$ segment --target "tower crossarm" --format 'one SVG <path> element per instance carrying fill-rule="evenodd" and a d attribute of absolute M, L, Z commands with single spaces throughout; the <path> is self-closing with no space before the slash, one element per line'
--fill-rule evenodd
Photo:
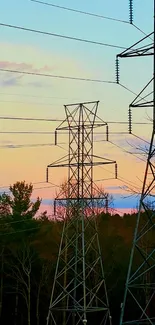
<path fill-rule="evenodd" d="M 146 56 L 154 55 L 154 45 L 153 40 L 148 44 L 143 44 L 146 40 L 147 39 L 151 37 L 154 33 L 152 32 L 140 40 L 129 47 L 125 50 L 116 56 L 119 58 L 133 57 Z"/>

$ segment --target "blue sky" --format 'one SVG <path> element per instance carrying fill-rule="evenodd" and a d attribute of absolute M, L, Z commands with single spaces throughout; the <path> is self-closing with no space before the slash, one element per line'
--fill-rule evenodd
<path fill-rule="evenodd" d="M 64 117 L 63 105 L 79 101 L 100 100 L 98 115 L 106 121 L 111 120 L 127 121 L 128 115 L 128 106 L 135 96 L 118 85 L 114 85 L 93 83 L 27 76 L 0 72 L 0 92 L 1 116 L 18 116 L 60 118 Z M 24 70 L 26 71 L 48 73 L 60 75 L 115 81 L 115 57 L 122 50 L 114 48 L 73 41 L 55 37 L 26 32 L 0 26 L 0 68 Z M 4 0 L 0 6 L 0 22 L 35 29 L 126 47 L 144 37 L 143 33 L 132 25 L 88 16 L 38 4 L 28 0 Z M 45 146 L 40 148 L 28 147 L 33 144 L 53 144 L 53 135 L 18 135 L 2 134 L 0 143 L 3 159 L 1 163 L 2 176 L 0 186 L 6 186 L 18 180 L 24 179 L 28 182 L 43 182 L 45 178 L 45 171 L 46 165 L 62 156 L 67 148 L 67 143 L 62 149 Z M 114 135 L 110 137 L 113 143 L 96 144 L 95 150 L 97 154 L 118 160 L 120 177 L 125 180 L 134 183 L 140 188 L 143 177 L 145 163 L 115 146 L 117 145 L 128 151 L 135 151 L 134 147 L 141 144 L 135 139 L 128 136 Z M 92 1 L 94 0 L 84 1 L 80 0 L 74 4 L 72 0 L 55 0 L 55 4 L 129 21 L 129 0 Z M 120 77 L 121 83 L 137 93 L 149 80 L 152 76 L 152 61 L 149 57 L 141 59 L 122 59 L 120 63 Z M 151 32 L 153 27 L 153 0 L 134 1 L 134 24 L 147 33 Z M 0 131 L 49 131 L 53 132 L 58 124 L 10 121 L 0 121 Z M 135 201 L 127 201 L 122 203 L 118 197 L 121 186 L 125 184 L 110 180 L 102 183 L 107 189 L 111 186 L 116 198 L 116 206 L 128 207 L 135 206 Z M 151 114 L 150 109 L 133 110 L 133 121 L 146 121 Z M 140 126 L 134 126 L 134 133 L 149 140 L 151 128 L 145 125 L 145 129 Z M 54 195 L 53 189 L 35 191 L 39 195 L 48 200 Z M 127 132 L 127 126 L 111 124 L 110 128 L 111 132 Z M 63 171 L 51 176 L 52 181 L 59 185 L 64 177 Z M 95 176 L 107 179 L 112 171 L 105 172 L 102 176 L 98 169 Z M 19 148 L 24 143 L 27 147 Z M 60 135 L 60 141 L 65 140 Z M 98 140 L 102 139 L 101 135 Z"/>

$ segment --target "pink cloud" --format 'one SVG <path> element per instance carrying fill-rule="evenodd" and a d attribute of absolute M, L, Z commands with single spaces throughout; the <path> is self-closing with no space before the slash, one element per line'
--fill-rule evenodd
<path fill-rule="evenodd" d="M 109 209 L 109 213 L 113 215 L 118 214 L 121 216 L 123 216 L 125 214 L 130 214 L 137 213 L 137 209 L 129 208 L 123 208 L 119 207 L 121 208 L 113 208 Z M 51 217 L 55 216 L 54 215 L 53 206 L 51 205 L 47 205 L 41 204 L 41 207 L 40 207 L 38 215 L 44 212 L 45 211 L 47 211 L 47 215 Z"/>
<path fill-rule="evenodd" d="M 5 61 L 0 61 L 0 69 L 13 70 L 23 71 L 35 73 L 50 73 L 54 68 L 47 65 L 45 65 L 39 68 L 35 68 L 33 64 L 28 64 L 23 62 L 21 63 Z M 2 75 L 1 74 L 0 83 L 0 87 L 11 87 L 15 86 L 20 85 L 20 80 L 25 76 L 23 75 L 16 75 L 16 73 L 7 72 L 9 73 Z M 39 88 L 46 84 L 45 83 L 43 84 L 42 82 L 38 81 L 33 81 L 28 83 L 30 86 Z"/>
<path fill-rule="evenodd" d="M 28 71 L 36 73 L 39 72 L 49 72 L 54 70 L 54 67 L 48 66 L 49 65 L 44 65 L 44 66 L 39 68 L 35 68 L 33 64 L 28 64 L 23 62 L 21 63 L 6 61 L 0 61 L 0 68 L 3 69 L 7 69 L 11 70 L 11 69 L 15 70 Z"/>

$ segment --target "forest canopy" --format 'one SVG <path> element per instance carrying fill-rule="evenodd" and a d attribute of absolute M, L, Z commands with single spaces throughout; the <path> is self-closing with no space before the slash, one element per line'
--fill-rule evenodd
<path fill-rule="evenodd" d="M 9 323 L 19 325 L 32 325 L 46 324 L 46 320 L 48 311 L 59 245 L 62 231 L 63 221 L 55 219 L 49 219 L 46 212 L 40 214 L 38 213 L 41 203 L 41 199 L 37 198 L 35 202 L 31 199 L 33 190 L 33 186 L 24 182 L 18 182 L 10 187 L 10 195 L 4 193 L 0 195 L 0 267 L 1 271 L 0 286 L 0 323 L 5 324 Z M 131 247 L 137 214 L 124 214 L 122 218 L 119 214 L 102 213 L 96 215 L 103 262 L 113 324 L 119 324 L 120 308 L 123 298 L 125 282 L 128 266 Z M 153 241 L 154 237 L 149 240 Z"/>

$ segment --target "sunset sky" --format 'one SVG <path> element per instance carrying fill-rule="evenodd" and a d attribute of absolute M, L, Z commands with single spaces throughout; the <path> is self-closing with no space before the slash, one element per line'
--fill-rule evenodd
<path fill-rule="evenodd" d="M 103 157 L 116 160 L 118 165 L 118 180 L 114 179 L 114 167 L 96 168 L 94 176 L 98 186 L 102 186 L 114 196 L 114 208 L 119 210 L 123 209 L 133 209 L 137 207 L 137 198 L 128 197 L 130 188 L 139 191 L 142 186 L 144 168 L 146 159 L 145 155 L 132 155 L 128 152 L 138 153 L 137 148 L 148 149 L 147 143 L 132 135 L 128 135 L 128 124 L 112 123 L 113 122 L 122 121 L 128 122 L 128 107 L 136 95 L 119 85 L 110 83 L 82 81 L 27 75 L 0 71 L 0 117 L 12 117 L 58 119 L 65 119 L 64 104 L 100 100 L 98 114 L 104 121 L 109 122 L 109 142 L 104 141 L 105 135 L 95 135 L 94 153 Z M 77 41 L 0 26 L 0 69 L 15 70 L 81 78 L 96 79 L 115 82 L 115 58 L 123 49 Z M 59 146 L 54 146 L 54 130 L 61 122 L 40 121 L 8 120 L 0 119 L 0 127 L 1 173 L 0 184 L 1 192 L 8 190 L 9 185 L 17 181 L 25 180 L 34 184 L 33 198 L 39 195 L 43 200 L 43 207 L 51 213 L 51 203 L 59 186 L 67 176 L 62 169 L 50 171 L 50 182 L 57 185 L 57 187 L 45 183 L 46 166 L 54 161 L 67 154 L 68 139 L 62 135 L 59 136 Z M 152 33 L 153 23 L 153 0 L 135 1 L 133 14 L 136 27 L 126 23 L 100 18 L 52 7 L 28 0 L 5 0 L 0 3 L 0 23 L 13 25 L 104 43 L 126 48 L 143 38 L 145 33 Z M 54 2 L 47 0 L 46 2 L 87 12 L 91 12 L 101 15 L 127 21 L 129 20 L 128 0 L 109 1 L 97 0 L 99 1 L 88 0 L 75 2 L 70 0 L 58 0 Z M 138 59 L 136 58 L 120 60 L 120 83 L 134 92 L 138 94 L 152 76 L 152 57 Z M 133 122 L 148 122 L 152 115 L 151 109 L 133 109 Z M 145 140 L 149 142 L 151 131 L 151 125 L 141 125 L 135 124 L 132 133 Z"/>

